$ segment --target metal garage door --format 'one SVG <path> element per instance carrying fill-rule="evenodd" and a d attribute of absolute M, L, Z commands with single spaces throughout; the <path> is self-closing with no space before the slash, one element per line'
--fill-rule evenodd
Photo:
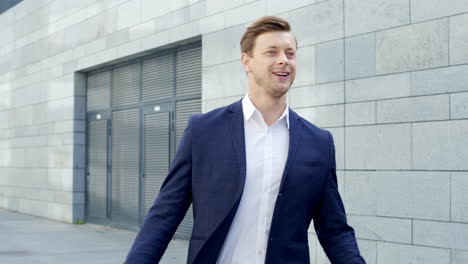
<path fill-rule="evenodd" d="M 105 223 L 108 217 L 109 209 L 107 196 L 109 192 L 108 187 L 109 174 L 108 176 L 109 162 L 108 156 L 109 144 L 110 116 L 109 112 L 104 110 L 109 108 L 110 104 L 110 97 L 111 77 L 110 72 L 99 72 L 92 75 L 87 78 L 88 95 L 87 100 L 88 116 L 87 145 L 88 143 L 87 154 L 88 161 L 87 164 L 87 216 L 89 221 L 96 223 Z"/>
<path fill-rule="evenodd" d="M 143 208 L 143 220 L 153 203 L 158 193 L 167 174 L 170 162 L 170 143 L 171 129 L 170 129 L 172 109 L 171 105 L 165 104 L 167 105 L 158 105 L 150 106 L 144 109 L 144 124 L 143 165 L 143 197 L 144 201 Z"/>
<path fill-rule="evenodd" d="M 140 226 L 156 197 L 167 174 L 190 115 L 201 112 L 201 50 L 200 41 L 181 47 L 165 50 L 148 56 L 94 71 L 88 73 L 88 99 L 88 115 L 87 211 L 88 221 L 101 224 L 131 229 L 136 229 Z M 190 237 L 193 221 L 191 207 L 176 233 L 176 237 Z"/>

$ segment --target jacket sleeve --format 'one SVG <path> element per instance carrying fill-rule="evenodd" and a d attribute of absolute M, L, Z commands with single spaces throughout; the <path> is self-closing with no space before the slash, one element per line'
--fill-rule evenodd
<path fill-rule="evenodd" d="M 191 145 L 193 130 L 192 120 L 193 114 L 189 120 L 180 142 L 177 152 L 167 176 L 162 185 L 159 193 L 148 213 L 140 230 L 136 237 L 125 262 L 127 264 L 135 264 L 158 263 L 162 257 L 179 224 L 183 219 L 192 201 L 191 183 L 192 163 L 192 149 Z"/>
<path fill-rule="evenodd" d="M 353 228 L 347 224 L 346 214 L 342 200 L 338 191 L 338 187 L 336 171 L 335 151 L 333 137 L 327 130 L 329 138 L 329 169 L 320 203 L 317 209 L 314 213 L 314 225 L 319 241 L 332 264 L 361 264 L 365 263 L 364 259 L 360 255 Z"/>

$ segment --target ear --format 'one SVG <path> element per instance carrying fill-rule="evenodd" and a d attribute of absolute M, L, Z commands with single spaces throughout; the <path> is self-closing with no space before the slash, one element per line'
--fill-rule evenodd
<path fill-rule="evenodd" d="M 251 57 L 248 54 L 244 53 L 242 53 L 241 56 L 241 61 L 244 71 L 247 73 L 251 71 L 251 66 L 250 68 L 251 59 L 250 61 Z"/>

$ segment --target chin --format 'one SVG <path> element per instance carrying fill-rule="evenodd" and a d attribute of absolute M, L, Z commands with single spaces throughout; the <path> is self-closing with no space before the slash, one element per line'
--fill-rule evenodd
<path fill-rule="evenodd" d="M 276 97 L 280 97 L 287 93 L 289 89 L 289 85 L 288 87 L 278 87 L 272 91 L 274 96 Z"/>

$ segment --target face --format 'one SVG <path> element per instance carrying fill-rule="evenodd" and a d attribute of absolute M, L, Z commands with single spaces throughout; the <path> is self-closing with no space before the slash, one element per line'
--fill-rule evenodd
<path fill-rule="evenodd" d="M 280 97 L 284 95 L 292 84 L 295 78 L 296 68 L 296 43 L 293 36 L 290 32 L 276 31 L 261 34 L 256 39 L 254 48 L 251 56 L 242 52 L 242 60 L 243 66 L 249 77 L 249 82 L 270 95 L 276 97 Z"/>

